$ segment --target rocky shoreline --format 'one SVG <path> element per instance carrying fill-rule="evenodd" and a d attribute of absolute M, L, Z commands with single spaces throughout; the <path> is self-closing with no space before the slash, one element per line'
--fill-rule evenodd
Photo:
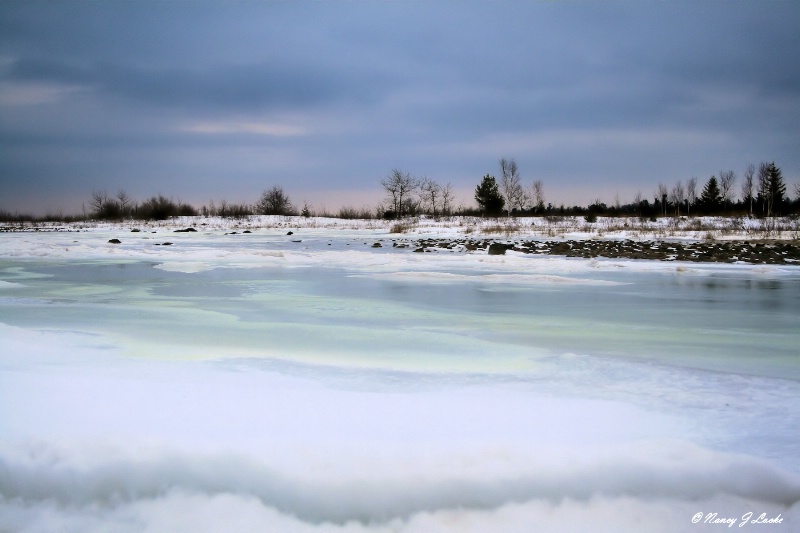
<path fill-rule="evenodd" d="M 394 240 L 392 245 L 396 248 L 413 248 L 413 252 L 429 252 L 440 251 L 471 252 L 484 251 L 491 255 L 503 255 L 509 250 L 529 254 L 590 258 L 613 258 L 672 261 L 709 262 L 765 264 L 800 264 L 800 244 L 792 242 L 769 241 L 764 242 L 742 241 L 698 241 L 694 242 L 609 240 L 518 241 L 508 240 L 500 241 L 489 239 L 426 239 L 410 240 Z"/>

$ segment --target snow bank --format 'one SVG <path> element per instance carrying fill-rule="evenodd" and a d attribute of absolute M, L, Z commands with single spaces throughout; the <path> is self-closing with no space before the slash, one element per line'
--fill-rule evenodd
<path fill-rule="evenodd" d="M 417 467 L 400 479 L 324 480 L 311 484 L 284 476 L 257 462 L 232 455 L 200 456 L 151 451 L 135 454 L 31 446 L 26 449 L 0 451 L 0 490 L 5 497 L 0 504 L 0 527 L 21 532 L 52 530 L 67 531 L 274 531 L 373 532 L 396 531 L 521 531 L 533 528 L 540 531 L 637 532 L 645 528 L 653 532 L 712 531 L 720 525 L 691 523 L 697 512 L 739 519 L 748 512 L 783 518 L 771 531 L 790 531 L 800 523 L 800 484 L 769 467 L 740 458 L 719 456 L 687 446 L 671 446 L 658 453 L 633 448 L 594 458 L 591 464 L 542 457 L 533 463 L 516 463 L 522 470 L 514 475 L 475 480 L 469 472 L 449 478 L 434 470 L 421 475 Z M 469 458 L 457 453 L 457 459 L 484 462 L 492 455 Z"/>
<path fill-rule="evenodd" d="M 114 222 L 92 221 L 63 224 L 47 223 L 32 223 L 22 227 L 32 231 L 77 231 L 104 232 L 137 229 L 143 232 L 163 232 L 192 227 L 200 231 L 240 232 L 258 230 L 269 230 L 274 232 L 298 230 L 310 235 L 332 231 L 343 237 L 354 235 L 428 237 L 512 237 L 520 239 L 584 239 L 593 238 L 647 240 L 735 240 L 772 239 L 796 240 L 800 235 L 800 219 L 786 218 L 761 219 L 744 217 L 663 217 L 653 221 L 644 221 L 636 217 L 598 217 L 596 222 L 589 223 L 579 216 L 487 218 L 465 216 L 436 218 L 423 216 L 397 221 L 261 215 L 238 219 L 215 217 L 176 217 L 163 221 L 134 221 Z M 19 224 L 0 224 L 0 230 L 15 231 L 20 228 Z"/>

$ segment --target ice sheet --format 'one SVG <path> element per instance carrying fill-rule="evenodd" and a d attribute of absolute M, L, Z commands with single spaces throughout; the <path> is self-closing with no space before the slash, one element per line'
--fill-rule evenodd
<path fill-rule="evenodd" d="M 428 253 L 370 248 L 379 230 L 316 228 L 296 244 L 284 230 L 244 235 L 212 230 L 190 234 L 121 234 L 118 227 L 73 234 L 0 234 L 0 531 L 267 531 L 642 531 L 716 531 L 719 525 L 690 522 L 698 511 L 740 518 L 746 511 L 784 517 L 771 531 L 792 531 L 800 520 L 800 374 L 798 370 L 800 270 L 742 265 L 692 265 L 455 253 Z M 106 243 L 120 234 L 123 245 Z"/>

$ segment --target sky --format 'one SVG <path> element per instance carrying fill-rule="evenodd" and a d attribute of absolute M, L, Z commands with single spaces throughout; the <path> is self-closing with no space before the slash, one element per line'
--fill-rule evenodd
<path fill-rule="evenodd" d="M 296 204 L 334 211 L 342 206 L 377 205 L 385 196 L 379 181 L 395 169 L 454 186 L 457 205 L 474 206 L 474 190 L 484 174 L 499 175 L 499 158 L 515 158 L 525 187 L 542 179 L 546 202 L 586 205 L 594 200 L 631 202 L 637 191 L 650 198 L 657 186 L 696 177 L 701 184 L 724 169 L 741 175 L 748 164 L 775 160 L 789 185 L 800 182 L 800 2 L 790 1 L 606 1 L 602 2 L 374 1 L 177 1 L 49 2 L 1 0 L 0 5 L 0 210 L 30 213 L 79 213 L 95 191 L 114 193 L 121 189 L 140 201 L 158 193 L 199 206 L 214 201 L 255 203 L 262 191 L 279 184 Z"/>

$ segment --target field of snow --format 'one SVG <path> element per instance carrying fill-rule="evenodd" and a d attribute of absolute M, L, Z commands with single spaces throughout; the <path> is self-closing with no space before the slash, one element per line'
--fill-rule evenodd
<path fill-rule="evenodd" d="M 396 222 L 262 217 L 241 221 L 195 218 L 153 223 L 42 225 L 40 231 L 0 232 L 0 531 L 40 532 L 279 531 L 403 532 L 430 531 L 717 531 L 734 521 L 739 530 L 795 531 L 800 523 L 800 266 L 661 262 L 446 251 L 420 254 L 391 244 L 420 237 L 575 238 L 600 235 L 577 219 L 557 232 L 543 220 L 493 221 L 468 220 Z M 601 218 L 602 238 L 753 239 L 752 230 L 709 220 L 703 229 L 618 227 Z M 789 222 L 776 237 L 791 239 Z"/>
<path fill-rule="evenodd" d="M 174 217 L 165 221 L 130 221 L 123 223 L 88 221 L 83 223 L 0 223 L 0 232 L 19 228 L 27 230 L 60 228 L 66 230 L 95 230 L 137 227 L 147 229 L 170 228 L 177 229 L 194 226 L 217 230 L 231 230 L 297 228 L 305 230 L 336 230 L 339 236 L 347 231 L 372 234 L 405 234 L 411 236 L 439 237 L 488 236 L 498 237 L 583 239 L 588 238 L 651 240 L 661 239 L 684 240 L 742 240 L 765 239 L 800 240 L 800 218 L 778 217 L 766 219 L 743 217 L 664 217 L 651 221 L 633 217 L 598 217 L 595 222 L 590 223 L 580 216 L 516 217 L 485 218 L 462 216 L 432 218 L 428 216 L 410 218 L 400 221 L 288 216 L 250 216 L 245 218 L 195 217 Z"/>

